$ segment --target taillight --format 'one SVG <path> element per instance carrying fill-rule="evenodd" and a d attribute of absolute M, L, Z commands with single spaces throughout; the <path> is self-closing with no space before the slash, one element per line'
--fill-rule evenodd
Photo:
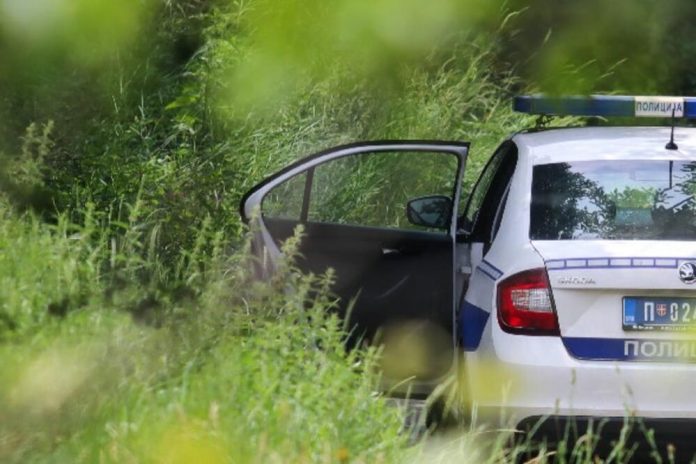
<path fill-rule="evenodd" d="M 545 269 L 539 268 L 516 274 L 502 281 L 498 286 L 498 317 L 501 328 L 507 332 L 514 333 L 523 333 L 533 335 L 559 335 L 559 327 L 547 274 Z"/>

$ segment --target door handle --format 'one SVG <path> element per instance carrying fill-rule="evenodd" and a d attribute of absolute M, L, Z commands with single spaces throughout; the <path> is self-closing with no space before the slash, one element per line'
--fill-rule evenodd
<path fill-rule="evenodd" d="M 401 250 L 394 248 L 382 247 L 381 249 L 383 258 L 384 257 L 395 256 L 401 255 Z"/>

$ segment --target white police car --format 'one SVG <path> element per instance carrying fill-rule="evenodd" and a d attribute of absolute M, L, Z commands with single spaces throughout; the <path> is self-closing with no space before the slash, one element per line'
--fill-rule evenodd
<path fill-rule="evenodd" d="M 271 273 L 282 243 L 299 223 L 306 227 L 299 266 L 315 273 L 332 266 L 338 275 L 334 290 L 346 303 L 343 308 L 352 328 L 351 341 L 377 338 L 387 343 L 385 357 L 390 357 L 390 339 L 399 345 L 385 375 L 395 382 L 412 375 L 411 395 L 427 394 L 454 366 L 462 366 L 462 386 L 482 411 L 504 411 L 518 422 L 530 422 L 541 416 L 622 418 L 628 415 L 664 420 L 679 427 L 679 419 L 696 418 L 696 341 L 692 340 L 696 305 L 696 129 L 660 127 L 583 127 L 520 132 L 507 139 L 493 154 L 468 198 L 460 198 L 468 143 L 432 141 L 367 142 L 331 149 L 297 162 L 258 185 L 244 197 L 241 208 L 244 219 L 257 218 L 255 250 L 261 258 L 259 272 Z M 514 101 L 517 110 L 538 114 L 696 117 L 696 98 L 595 97 L 563 99 L 520 97 Z"/>

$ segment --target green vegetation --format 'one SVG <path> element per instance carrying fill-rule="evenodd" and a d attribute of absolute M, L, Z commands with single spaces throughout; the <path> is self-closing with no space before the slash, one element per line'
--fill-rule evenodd
<path fill-rule="evenodd" d="M 289 265 L 266 285 L 251 280 L 244 230 L 237 213 L 240 196 L 257 181 L 290 161 L 335 144 L 361 139 L 426 138 L 474 141 L 466 178 L 467 189 L 493 149 L 506 134 L 533 125 L 532 119 L 513 114 L 508 103 L 512 89 L 538 84 L 516 80 L 510 55 L 523 12 L 494 2 L 444 0 L 425 9 L 418 0 L 341 1 L 330 7 L 320 0 L 138 1 L 0 0 L 0 283 L 0 461 L 7 462 L 399 462 L 434 458 L 513 459 L 502 438 L 487 441 L 472 433 L 453 443 L 406 447 L 408 435 L 400 433 L 402 414 L 374 393 L 377 351 L 344 352 L 340 323 L 324 311 L 333 304 L 325 289 L 332 276 L 302 276 Z"/>

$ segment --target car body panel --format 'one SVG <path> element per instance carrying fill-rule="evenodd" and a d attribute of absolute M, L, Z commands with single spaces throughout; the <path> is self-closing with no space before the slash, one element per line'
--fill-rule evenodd
<path fill-rule="evenodd" d="M 571 248 L 563 241 L 532 242 L 545 261 L 555 301 L 562 337 L 628 338 L 671 339 L 689 337 L 689 333 L 661 332 L 632 332 L 628 334 L 622 329 L 622 298 L 628 296 L 660 296 L 695 297 L 693 285 L 684 283 L 679 277 L 678 267 L 681 263 L 693 261 L 696 256 L 696 242 L 652 241 L 614 241 L 607 247 L 607 241 L 577 240 Z"/>
<path fill-rule="evenodd" d="M 696 341 L 691 340 L 690 333 L 625 331 L 622 326 L 622 298 L 629 296 L 651 296 L 696 297 L 695 287 L 680 280 L 678 267 L 685 262 L 696 261 L 696 240 L 530 240 L 530 209 L 534 166 L 554 163 L 605 160 L 653 160 L 696 161 L 696 129 L 676 127 L 674 137 L 678 150 L 665 149 L 671 129 L 662 127 L 589 127 L 555 129 L 514 134 L 505 144 L 513 144 L 516 150 L 516 164 L 499 207 L 498 229 L 487 244 L 453 228 L 449 232 L 456 241 L 452 268 L 456 306 L 456 336 L 461 352 L 459 386 L 482 413 L 487 411 L 494 420 L 520 421 L 528 417 L 551 415 L 617 416 L 636 415 L 659 418 L 696 418 L 696 397 L 690 390 L 696 380 Z M 515 334 L 503 330 L 497 318 L 497 289 L 500 282 L 520 272 L 541 268 L 547 271 L 560 328 L 559 336 Z M 248 195 L 244 214 L 250 218 L 255 198 L 258 202 L 268 189 L 262 185 Z M 295 164 L 274 179 L 287 178 L 306 168 Z M 348 152 L 337 152 L 329 156 L 346 156 Z"/>
<path fill-rule="evenodd" d="M 696 419 L 696 400 L 690 388 L 696 379 L 696 344 L 691 333 L 626 332 L 622 328 L 621 297 L 647 295 L 696 296 L 696 287 L 679 280 L 678 264 L 696 259 L 696 243 L 691 241 L 607 240 L 578 240 L 534 241 L 529 239 L 532 173 L 535 165 L 574 161 L 609 160 L 673 160 L 696 161 L 696 129 L 677 128 L 674 135 L 679 150 L 665 150 L 670 128 L 626 128 L 570 128 L 518 134 L 511 138 L 519 149 L 519 159 L 498 236 L 483 259 L 492 263 L 501 271 L 493 279 L 474 273 L 465 299 L 486 313 L 479 344 L 473 350 L 463 346 L 462 388 L 477 405 L 481 414 L 506 423 L 520 421 L 527 417 L 552 415 L 627 416 Z M 562 336 L 536 336 L 511 334 L 503 331 L 497 319 L 496 287 L 503 279 L 518 272 L 539 267 L 547 268 Z M 466 332 L 461 325 L 467 321 L 460 312 L 460 335 Z"/>
<path fill-rule="evenodd" d="M 693 160 L 693 156 L 696 151 L 696 134 L 692 128 L 676 128 L 674 138 L 678 150 L 669 150 L 664 147 L 670 139 L 670 128 L 666 127 L 579 127 L 553 129 L 537 132 L 521 133 L 511 137 L 535 164 L 545 164 L 563 161 L 603 160 L 618 159 L 662 159 Z"/>

